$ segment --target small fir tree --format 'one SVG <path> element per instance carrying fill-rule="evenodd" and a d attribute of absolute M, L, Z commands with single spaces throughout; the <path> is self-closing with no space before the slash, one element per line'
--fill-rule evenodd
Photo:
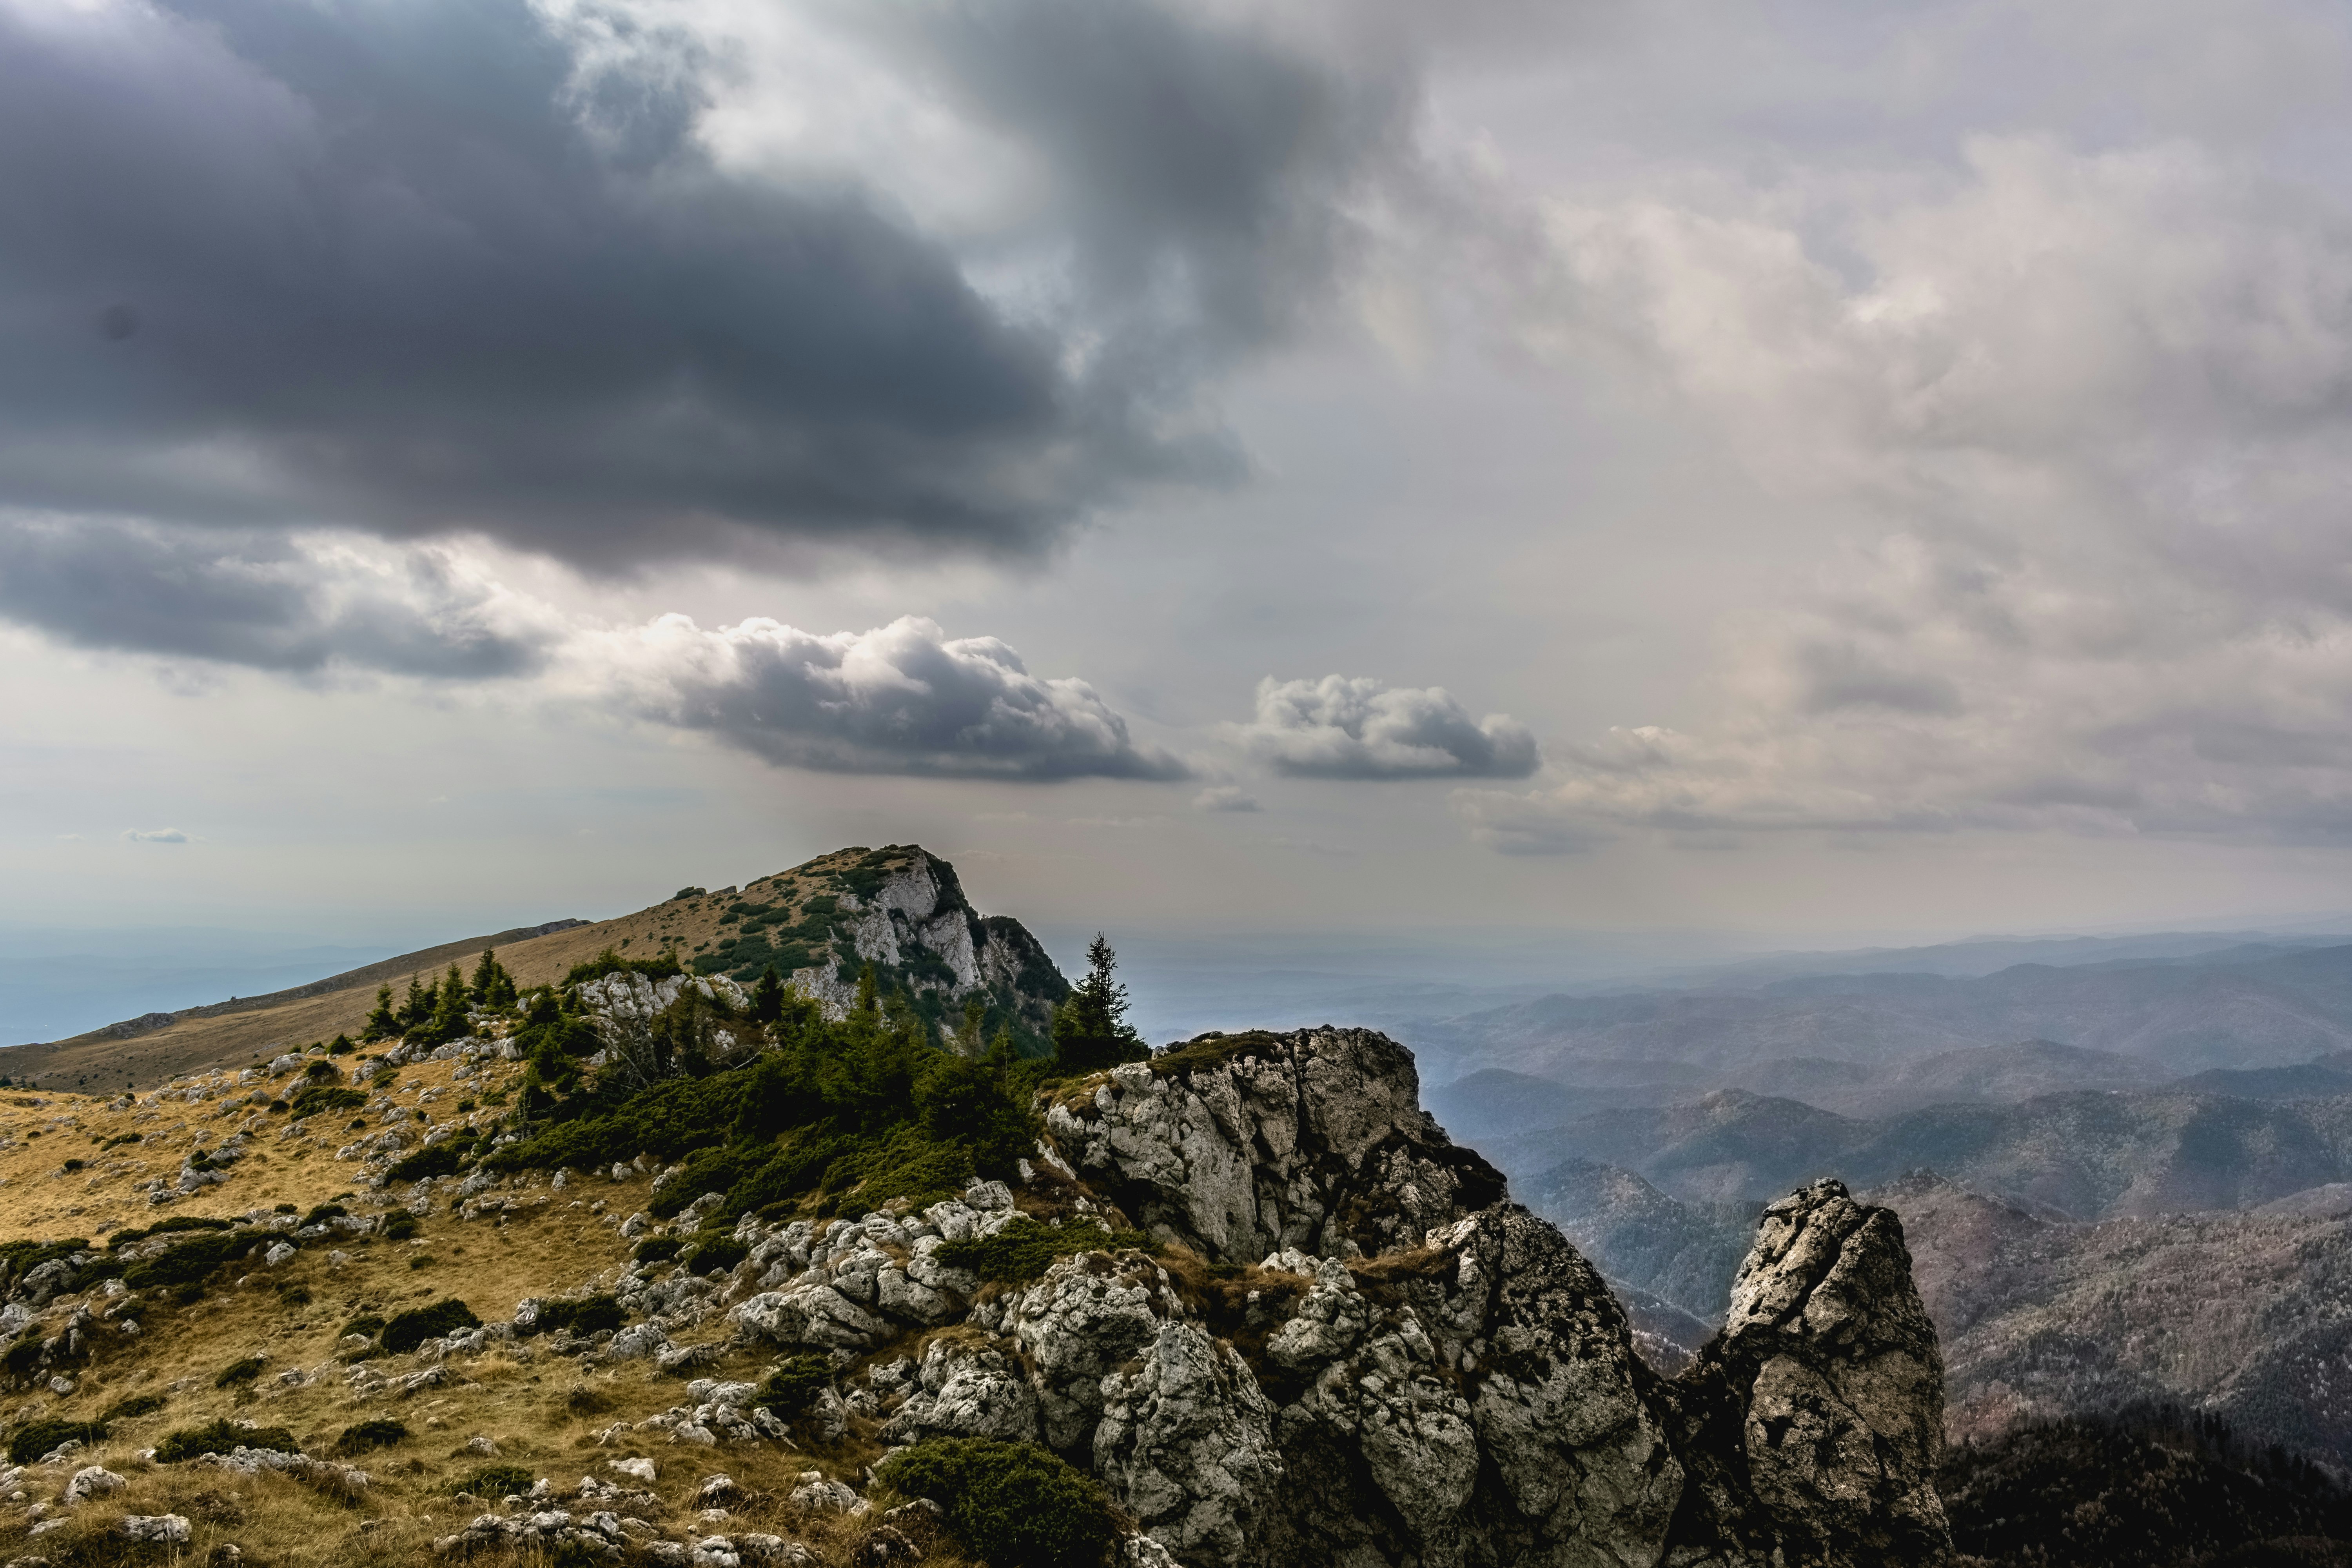
<path fill-rule="evenodd" d="M 373 1040 L 390 1037 L 401 1031 L 400 1020 L 393 1004 L 392 988 L 386 984 L 379 985 L 374 1005 L 366 1021 L 362 1033 L 363 1039 Z"/>
<path fill-rule="evenodd" d="M 1095 1072 L 1122 1063 L 1147 1059 L 1150 1052 L 1137 1032 L 1124 1019 L 1129 1005 L 1125 986 L 1115 979 L 1116 956 L 1105 935 L 1099 932 L 1088 948 L 1088 972 L 1054 1015 L 1052 1035 L 1057 1064 L 1065 1073 Z"/>

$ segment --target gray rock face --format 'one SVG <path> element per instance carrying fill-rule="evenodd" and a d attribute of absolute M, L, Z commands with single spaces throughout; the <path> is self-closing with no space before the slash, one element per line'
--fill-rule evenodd
<path fill-rule="evenodd" d="M 1419 1085 L 1410 1052 L 1372 1030 L 1318 1029 L 1297 1033 L 1203 1037 L 1156 1061 L 1116 1068 L 1081 1102 L 1050 1107 L 1047 1135 L 1082 1180 L 1117 1203 L 1139 1226 L 1216 1258 L 1253 1259 L 1286 1247 L 1335 1256 L 1377 1253 L 1416 1244 L 1427 1231 L 1501 1199 L 1504 1181 L 1482 1158 L 1454 1144 L 1418 1105 Z"/>
<path fill-rule="evenodd" d="M 1899 1222 L 1892 1211 L 1855 1203 L 1841 1184 L 1825 1180 L 1769 1206 L 1736 1283 L 1727 1328 L 1670 1390 L 1682 1450 L 1692 1458 L 1693 1492 L 1679 1530 L 1677 1563 L 1744 1564 L 1782 1560 L 1838 1566 L 1932 1561 L 1948 1552 L 1948 1528 L 1932 1478 L 1941 1456 L 1942 1364 L 1934 1331 L 1915 1286 Z"/>
<path fill-rule="evenodd" d="M 1177 1280 L 1142 1254 L 1070 1258 L 1001 1310 L 1038 1397 L 1043 1440 L 1095 1469 L 1150 1535 L 1185 1565 L 1223 1564 L 1742 1568 L 1936 1563 L 1949 1551 L 1932 1478 L 1939 1452 L 1940 1364 L 1895 1218 L 1826 1183 L 1772 1207 L 1739 1279 L 1729 1327 L 1686 1376 L 1668 1384 L 1640 1360 L 1625 1315 L 1596 1273 L 1551 1225 L 1503 1200 L 1500 1179 L 1420 1113 L 1410 1055 L 1377 1034 L 1331 1029 L 1197 1043 L 1176 1060 L 1121 1068 L 1048 1115 L 1052 1141 L 1087 1187 L 1238 1281 Z"/>

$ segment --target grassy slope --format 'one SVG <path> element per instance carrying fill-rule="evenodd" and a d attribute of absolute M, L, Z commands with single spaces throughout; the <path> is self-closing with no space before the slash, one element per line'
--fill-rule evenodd
<path fill-rule="evenodd" d="M 179 1563 L 203 1563 L 212 1544 L 231 1542 L 270 1568 L 436 1563 L 429 1545 L 482 1510 L 451 1495 L 461 1479 L 488 1462 L 520 1464 L 570 1494 L 584 1474 L 634 1487 L 604 1462 L 635 1455 L 655 1458 L 663 1509 L 648 1516 L 676 1535 L 692 1519 L 691 1494 L 708 1477 L 723 1472 L 759 1495 L 715 1530 L 782 1533 L 845 1561 L 856 1531 L 836 1519 L 803 1516 L 782 1500 L 803 1470 L 856 1480 L 881 1452 L 867 1421 L 834 1444 L 668 1447 L 659 1432 L 598 1444 L 592 1434 L 688 1402 L 683 1383 L 640 1361 L 589 1370 L 531 1344 L 528 1360 L 503 1350 L 448 1364 L 449 1383 L 404 1398 L 389 1391 L 354 1398 L 336 1356 L 341 1326 L 363 1313 L 384 1316 L 454 1295 L 488 1321 L 506 1321 L 525 1296 L 570 1293 L 618 1269 L 632 1246 L 617 1235 L 619 1220 L 648 1205 L 650 1178 L 587 1178 L 559 1193 L 542 1173 L 509 1194 L 545 1201 L 500 1218 L 457 1219 L 446 1181 L 414 1240 L 342 1240 L 349 1261 L 335 1265 L 325 1241 L 186 1307 L 152 1306 L 137 1338 L 101 1329 L 97 1354 L 70 1395 L 33 1388 L 0 1397 L 7 1429 L 37 1417 L 86 1421 L 129 1394 L 165 1393 L 162 1412 L 117 1423 L 106 1443 L 51 1473 L 36 1468 L 24 1482 L 34 1497 L 54 1493 L 76 1467 L 98 1462 L 131 1479 L 128 1491 L 82 1509 L 74 1524 L 26 1544 L 23 1512 L 0 1507 L 0 1561 L 34 1550 L 58 1565 L 146 1562 L 105 1532 L 121 1513 L 181 1512 L 198 1532 Z M 178 1214 L 232 1215 L 285 1202 L 307 1208 L 339 1196 L 357 1214 L 384 1212 L 408 1189 L 367 1194 L 355 1164 L 333 1160 L 351 1116 L 320 1115 L 280 1142 L 284 1117 L 216 1102 L 117 1110 L 94 1098 L 18 1096 L 0 1103 L 13 1146 L 0 1156 L 0 1240 L 89 1235 Z M 374 1417 L 404 1422 L 411 1440 L 352 1459 L 375 1483 L 355 1505 L 277 1476 L 247 1478 L 137 1459 L 167 1432 L 226 1416 L 290 1428 L 307 1452 L 325 1457 L 344 1427 Z M 157 1209 L 131 1189 L 141 1162 L 169 1176 L 201 1127 L 214 1142 L 250 1120 L 257 1150 L 232 1167 L 230 1181 Z M 395 1100 L 443 1120 L 462 1096 L 516 1082 L 520 1064 L 495 1064 L 463 1086 L 452 1084 L 453 1062 L 403 1068 Z M 735 1351 L 688 1375 L 757 1381 L 779 1363 L 772 1352 Z M 213 1387 L 221 1368 L 255 1354 L 268 1359 L 260 1382 L 244 1394 Z M 414 1358 L 378 1356 L 373 1364 L 394 1378 L 420 1369 Z M 136 1129 L 143 1142 L 96 1157 L 97 1142 Z M 289 1368 L 312 1373 L 310 1384 L 284 1388 L 275 1379 Z M 680 1340 L 725 1338 L 716 1320 Z M 93 1159 L 90 1170 L 62 1173 L 63 1157 Z M 467 1447 L 478 1434 L 497 1446 L 494 1459 Z M 925 1561 L 950 1565 L 960 1561 L 942 1544 Z M 71 1309 L 72 1299 L 50 1306 L 52 1321 Z"/>
<path fill-rule="evenodd" d="M 468 971 L 487 939 L 471 939 L 399 956 L 319 984 L 336 988 L 308 996 L 258 997 L 208 1007 L 161 1029 L 121 1038 L 97 1030 L 59 1042 L 0 1049 L 0 1073 L 46 1089 L 119 1090 L 129 1083 L 143 1089 L 177 1074 L 226 1066 L 240 1067 L 339 1033 L 359 1034 L 382 983 L 402 993 L 412 973 L 432 979 L 455 961 Z M 688 958 L 718 940 L 729 896 L 711 896 L 660 903 L 636 912 L 498 947 L 499 959 L 523 987 L 557 981 L 569 968 L 611 946 L 629 956 L 650 956 L 673 943 Z M 773 900 L 780 889 L 770 886 L 792 878 L 812 893 L 817 876 L 853 864 L 867 852 L 853 847 L 747 885 L 743 894 Z M 790 900 L 797 916 L 802 898 Z"/>

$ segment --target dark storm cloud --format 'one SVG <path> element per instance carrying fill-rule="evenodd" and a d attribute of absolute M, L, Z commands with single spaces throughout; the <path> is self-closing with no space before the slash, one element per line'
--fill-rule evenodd
<path fill-rule="evenodd" d="M 1190 414 L 1198 371 L 1274 331 L 1334 261 L 1338 204 L 1395 105 L 1272 47 L 1123 0 L 928 7 L 902 23 L 968 105 L 1027 140 L 1058 182 L 1054 211 L 1082 274 L 1070 314 L 1009 320 L 965 283 L 955 256 L 894 219 L 847 176 L 827 189 L 750 182 L 718 170 L 692 137 L 703 76 L 692 48 L 613 23 L 592 55 L 519 0 L 284 5 L 257 0 L 184 0 L 155 9 L 30 10 L 0 1 L 0 503 L 195 523 L 353 525 L 396 536 L 467 529 L 594 565 L 782 538 L 1028 550 L 1128 483 L 1223 471 L 1231 458 Z"/>
<path fill-rule="evenodd" d="M 1414 89 L 1403 69 L 1313 58 L 1253 33 L 1205 25 L 1134 0 L 936 0 L 909 6 L 874 8 L 869 23 L 936 71 L 940 86 L 963 107 L 1030 145 L 1055 173 L 1053 219 L 1069 231 L 1089 302 L 1163 353 L 1178 342 L 1192 355 L 1253 345 L 1283 333 L 1339 268 L 1351 235 L 1348 201 L 1402 156 Z"/>
<path fill-rule="evenodd" d="M 501 606 L 495 588 L 460 581 L 429 553 L 409 552 L 394 563 L 320 555 L 278 536 L 235 531 L 161 531 L 137 523 L 83 521 L 0 523 L 0 615 L 75 645 L 205 659 L 301 675 L 333 665 L 430 678 L 476 679 L 525 673 L 539 666 L 552 629 Z"/>

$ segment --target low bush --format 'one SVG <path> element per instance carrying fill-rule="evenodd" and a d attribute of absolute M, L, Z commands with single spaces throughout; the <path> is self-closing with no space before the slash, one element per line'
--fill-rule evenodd
<path fill-rule="evenodd" d="M 165 1406 L 167 1400 L 165 1395 L 150 1393 L 128 1396 L 117 1401 L 101 1413 L 99 1421 L 102 1425 L 120 1419 L 133 1419 L 158 1412 Z"/>
<path fill-rule="evenodd" d="M 344 1325 L 339 1337 L 359 1334 L 373 1339 L 382 1332 L 385 1325 L 385 1320 L 379 1315 L 364 1314 L 352 1320 Z"/>
<path fill-rule="evenodd" d="M 266 1368 L 266 1361 L 259 1357 L 247 1357 L 231 1363 L 217 1374 L 215 1380 L 215 1389 L 254 1383 Z"/>
<path fill-rule="evenodd" d="M 970 1554 L 1000 1568 L 1100 1568 L 1122 1538 L 1108 1495 L 1099 1484 L 1038 1445 L 979 1438 L 949 1438 L 925 1441 L 887 1457 L 877 1468 L 878 1479 L 902 1496 L 929 1498 L 942 1507 L 945 1525 Z"/>
<path fill-rule="evenodd" d="M 283 1426 L 246 1426 L 226 1419 L 217 1419 L 204 1426 L 179 1430 L 169 1435 L 156 1446 L 155 1458 L 161 1463 L 183 1463 L 206 1453 L 230 1454 L 237 1447 L 289 1452 L 299 1452 L 290 1429 Z"/>
<path fill-rule="evenodd" d="M 530 1333 L 566 1331 L 585 1335 L 619 1330 L 626 1321 L 626 1314 L 614 1295 L 604 1294 L 573 1300 L 553 1300 L 543 1301 Z"/>
<path fill-rule="evenodd" d="M 269 1232 L 232 1230 L 202 1235 L 180 1243 L 161 1255 L 131 1264 L 121 1276 L 127 1285 L 134 1289 L 198 1286 L 220 1266 L 263 1243 L 278 1239 Z"/>
<path fill-rule="evenodd" d="M 17 1428 L 9 1438 L 7 1451 L 11 1464 L 28 1465 L 70 1440 L 94 1446 L 108 1436 L 108 1423 L 102 1419 L 93 1422 L 48 1419 L 31 1421 Z"/>
<path fill-rule="evenodd" d="M 793 1357 L 762 1384 L 763 1404 L 777 1415 L 788 1420 L 809 1409 L 820 1393 L 833 1384 L 833 1368 L 830 1357 L 815 1353 L 805 1353 Z"/>
<path fill-rule="evenodd" d="M 347 1457 L 398 1444 L 409 1436 L 409 1431 L 402 1422 L 389 1419 L 371 1419 L 345 1428 L 335 1444 L 335 1452 Z"/>
<path fill-rule="evenodd" d="M 530 1469 L 519 1465 L 500 1464 L 480 1467 L 454 1484 L 452 1490 L 496 1500 L 509 1495 L 526 1494 L 532 1489 L 535 1479 Z"/>
<path fill-rule="evenodd" d="M 686 1244 L 681 1238 L 665 1237 L 648 1238 L 639 1243 L 633 1255 L 635 1261 L 647 1264 L 665 1262 L 675 1259 Z"/>
<path fill-rule="evenodd" d="M 386 1239 L 395 1241 L 406 1240 L 415 1237 L 420 1229 L 420 1222 L 415 1215 L 404 1213 L 394 1215 L 384 1222 L 379 1233 Z"/>
<path fill-rule="evenodd" d="M 290 1103 L 292 1120 L 299 1121 L 316 1114 L 364 1107 L 367 1100 L 366 1093 L 359 1089 L 334 1084 L 320 1083 L 306 1087 L 295 1095 Z"/>
<path fill-rule="evenodd" d="M 412 1352 L 427 1340 L 481 1326 L 481 1321 L 461 1300 L 446 1299 L 430 1305 L 397 1314 L 385 1324 L 382 1331 L 382 1342 L 387 1353 L 399 1354 Z"/>
<path fill-rule="evenodd" d="M 746 1243 L 730 1235 L 720 1234 L 699 1241 L 681 1256 L 679 1261 L 691 1274 L 703 1275 L 730 1270 L 748 1258 L 750 1249 Z"/>
<path fill-rule="evenodd" d="M 472 1152 L 472 1144 L 453 1139 L 421 1148 L 392 1164 L 385 1173 L 393 1182 L 408 1182 L 455 1174 Z"/>
<path fill-rule="evenodd" d="M 949 1241 L 940 1247 L 934 1256 L 947 1267 L 971 1271 L 985 1282 L 1024 1283 L 1040 1279 L 1059 1257 L 1087 1251 L 1151 1247 L 1150 1238 L 1138 1231 L 1111 1231 L 1091 1219 L 1054 1227 L 1023 1215 L 992 1236 Z"/>
<path fill-rule="evenodd" d="M 332 1218 L 348 1216 L 349 1211 L 342 1204 L 329 1201 L 317 1205 L 302 1217 L 299 1223 L 303 1226 L 312 1226 Z"/>
<path fill-rule="evenodd" d="M 155 1236 L 191 1230 L 226 1230 L 234 1228 L 234 1221 L 188 1215 L 169 1216 L 152 1226 L 118 1230 L 109 1237 L 106 1244 L 110 1250 L 119 1250 Z"/>

